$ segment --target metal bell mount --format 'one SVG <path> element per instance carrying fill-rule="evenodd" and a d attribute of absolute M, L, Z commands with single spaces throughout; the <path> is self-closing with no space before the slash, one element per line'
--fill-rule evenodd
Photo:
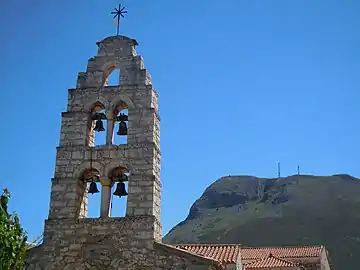
<path fill-rule="evenodd" d="M 121 180 L 121 182 L 125 182 L 128 181 L 128 176 L 125 174 L 123 174 Z"/>

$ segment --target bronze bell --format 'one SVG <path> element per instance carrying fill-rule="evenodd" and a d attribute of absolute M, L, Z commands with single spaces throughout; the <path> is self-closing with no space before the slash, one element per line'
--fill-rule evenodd
<path fill-rule="evenodd" d="M 97 193 L 99 193 L 99 191 L 95 182 L 91 182 L 88 190 L 88 193 L 92 194 Z"/>
<path fill-rule="evenodd" d="M 113 195 L 121 197 L 124 196 L 128 195 L 128 194 L 125 188 L 125 184 L 123 182 L 119 182 L 117 185 L 116 189 L 113 194 Z"/>
<path fill-rule="evenodd" d="M 94 130 L 99 132 L 104 131 L 105 131 L 102 120 L 99 119 L 98 121 L 97 119 Z"/>
<path fill-rule="evenodd" d="M 126 123 L 124 121 L 120 121 L 119 125 L 119 129 L 117 133 L 117 135 L 121 136 L 122 135 L 127 135 L 127 131 L 128 131 Z"/>

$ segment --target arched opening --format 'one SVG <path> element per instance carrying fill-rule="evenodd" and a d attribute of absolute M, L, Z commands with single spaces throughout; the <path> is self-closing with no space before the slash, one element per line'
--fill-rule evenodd
<path fill-rule="evenodd" d="M 82 181 L 86 183 L 84 198 L 82 208 L 83 213 L 81 216 L 85 218 L 97 218 L 100 216 L 101 190 L 101 186 L 99 183 L 99 179 L 100 175 L 99 171 L 93 168 L 89 168 L 84 170 L 80 177 Z"/>
<path fill-rule="evenodd" d="M 127 190 L 128 192 L 128 180 L 129 174 L 127 168 L 120 166 L 119 166 L 110 171 L 110 172 L 108 176 L 112 181 L 114 185 L 112 189 L 111 206 L 110 204 L 111 210 L 111 216 L 114 217 L 124 217 L 126 214 L 127 194 L 128 196 Z"/>
<path fill-rule="evenodd" d="M 116 86 L 120 85 L 120 69 L 114 65 L 110 67 L 109 67 L 105 73 L 106 74 L 105 77 L 104 86 Z"/>
<path fill-rule="evenodd" d="M 115 117 L 114 129 L 113 134 L 113 144 L 117 145 L 126 144 L 127 144 L 128 134 L 128 106 L 125 102 L 121 101 L 120 101 L 118 105 L 114 108 L 113 114 Z"/>
<path fill-rule="evenodd" d="M 90 146 L 104 145 L 106 144 L 106 140 L 107 120 L 106 113 L 104 105 L 99 102 L 98 102 L 93 106 L 91 114 L 91 125 L 89 143 Z"/>

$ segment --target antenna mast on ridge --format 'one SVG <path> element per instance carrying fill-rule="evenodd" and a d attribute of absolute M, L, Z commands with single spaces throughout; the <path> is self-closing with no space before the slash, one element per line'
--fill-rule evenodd
<path fill-rule="evenodd" d="M 282 177 L 281 176 L 280 169 L 280 162 L 278 162 L 278 178 Z"/>

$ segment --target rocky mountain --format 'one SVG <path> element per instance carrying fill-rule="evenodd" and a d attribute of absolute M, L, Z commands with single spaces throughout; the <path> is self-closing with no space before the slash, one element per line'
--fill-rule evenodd
<path fill-rule="evenodd" d="M 249 176 L 229 176 L 220 178 L 207 188 L 200 198 L 192 205 L 188 217 L 173 228 L 164 238 L 164 243 L 239 243 L 246 246 L 260 246 L 325 245 L 329 251 L 332 267 L 336 270 L 360 270 L 360 179 L 344 174 L 343 175 L 323 176 L 300 175 L 277 179 L 268 179 Z"/>

